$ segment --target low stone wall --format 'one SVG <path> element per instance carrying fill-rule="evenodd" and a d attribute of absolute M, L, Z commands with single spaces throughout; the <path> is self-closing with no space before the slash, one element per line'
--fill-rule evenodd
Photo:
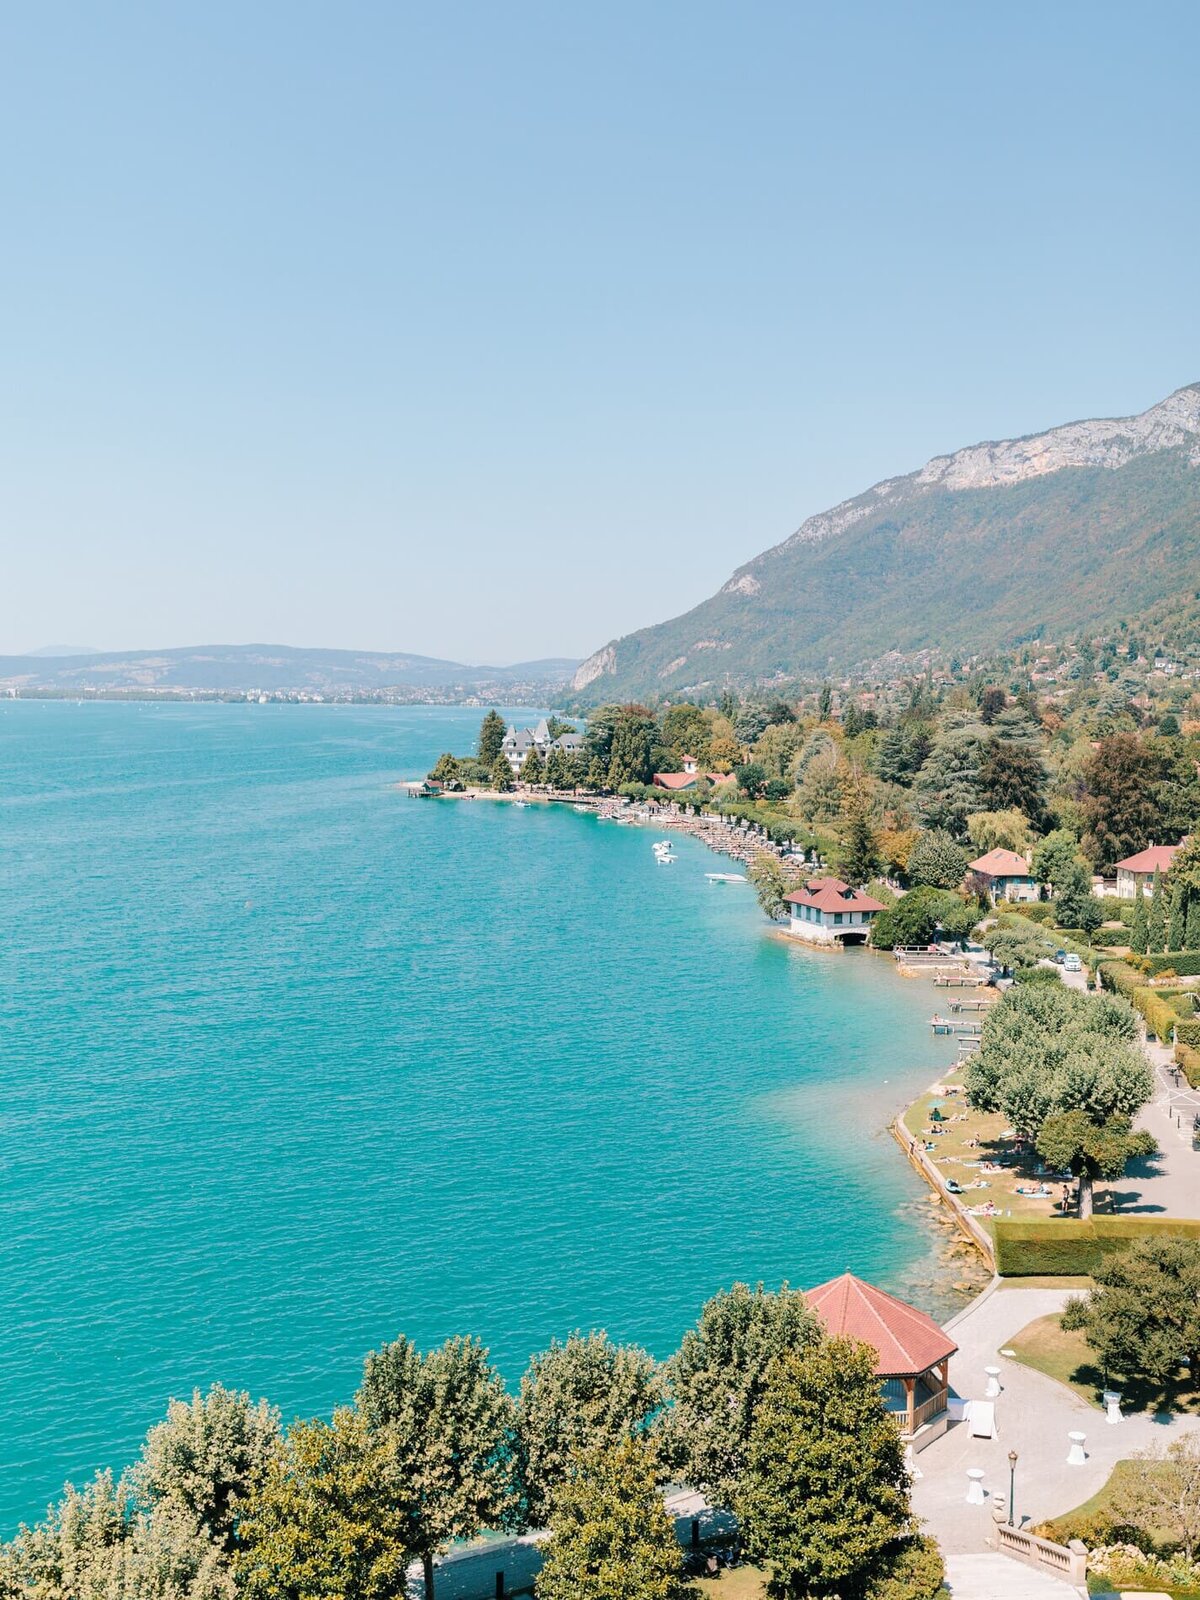
<path fill-rule="evenodd" d="M 893 1122 L 892 1131 L 913 1164 L 948 1208 L 960 1230 L 981 1252 L 992 1271 L 995 1272 L 995 1252 L 991 1234 L 945 1187 L 942 1175 L 919 1143 L 905 1126 L 902 1113 Z"/>

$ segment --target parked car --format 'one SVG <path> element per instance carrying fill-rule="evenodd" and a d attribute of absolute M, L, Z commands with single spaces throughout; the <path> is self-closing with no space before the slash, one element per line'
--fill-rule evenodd
<path fill-rule="evenodd" d="M 1067 954 L 1064 950 L 1060 949 L 1055 952 L 1053 959 L 1056 964 L 1063 965 L 1066 960 Z"/>
<path fill-rule="evenodd" d="M 1070 953 L 1065 956 L 1063 963 L 1064 970 L 1070 972 L 1080 972 L 1082 968 L 1081 958 L 1076 954 Z"/>

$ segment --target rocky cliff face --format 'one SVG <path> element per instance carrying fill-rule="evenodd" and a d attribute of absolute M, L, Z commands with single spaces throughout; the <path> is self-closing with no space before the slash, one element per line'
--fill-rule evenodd
<path fill-rule="evenodd" d="M 725 683 L 824 667 L 847 667 L 866 657 L 866 634 L 883 619 L 870 601 L 890 584 L 896 605 L 924 565 L 924 580 L 960 592 L 922 558 L 920 539 L 957 565 L 980 563 L 972 627 L 962 629 L 964 592 L 953 615 L 923 603 L 897 624 L 897 639 L 879 638 L 879 650 L 929 647 L 966 634 L 985 649 L 1018 632 L 1024 604 L 984 606 L 979 600 L 998 601 L 996 555 L 1019 544 L 1026 569 L 1041 567 L 1045 541 L 1053 540 L 1057 558 L 1045 567 L 1049 582 L 1061 574 L 1065 600 L 1054 626 L 1076 627 L 1109 614 L 1122 593 L 1133 598 L 1117 567 L 1103 572 L 1106 560 L 1149 540 L 1142 577 L 1160 589 L 1200 559 L 1200 548 L 1161 562 L 1163 538 L 1196 533 L 1200 483 L 1200 384 L 1186 386 L 1138 416 L 1072 423 L 1020 439 L 978 444 L 932 460 L 913 474 L 882 481 L 863 494 L 807 519 L 790 537 L 737 570 L 714 598 L 680 619 L 609 643 L 579 666 L 574 683 L 578 692 L 651 692 L 711 684 L 717 659 Z M 840 595 L 846 625 L 839 631 L 827 626 L 830 594 L 814 593 L 814 584 L 852 579 L 860 588 Z M 1035 592 L 1029 598 L 1035 622 L 1048 621 L 1054 608 Z M 1156 590 L 1140 603 L 1163 598 Z"/>

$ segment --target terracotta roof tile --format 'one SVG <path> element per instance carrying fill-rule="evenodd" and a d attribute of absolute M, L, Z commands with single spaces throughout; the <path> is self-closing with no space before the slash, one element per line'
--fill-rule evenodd
<path fill-rule="evenodd" d="M 821 1319 L 830 1334 L 851 1337 L 871 1345 L 878 1352 L 877 1372 L 883 1377 L 916 1377 L 954 1353 L 958 1347 L 945 1331 L 927 1315 L 848 1272 L 806 1293 L 807 1304 Z"/>

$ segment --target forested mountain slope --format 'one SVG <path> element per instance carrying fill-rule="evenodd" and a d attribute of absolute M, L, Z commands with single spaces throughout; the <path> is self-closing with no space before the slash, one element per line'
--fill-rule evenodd
<path fill-rule="evenodd" d="M 790 538 L 741 567 L 716 595 L 683 616 L 614 641 L 589 657 L 575 675 L 575 689 L 588 699 L 608 700 L 856 668 L 894 651 L 909 654 L 931 649 L 964 654 L 1000 649 L 1030 637 L 1056 637 L 1139 611 L 1200 584 L 1200 385 L 1191 385 L 1137 417 L 1075 423 L 1027 438 L 968 447 L 904 477 L 884 481 L 857 497 L 806 521 Z"/>

